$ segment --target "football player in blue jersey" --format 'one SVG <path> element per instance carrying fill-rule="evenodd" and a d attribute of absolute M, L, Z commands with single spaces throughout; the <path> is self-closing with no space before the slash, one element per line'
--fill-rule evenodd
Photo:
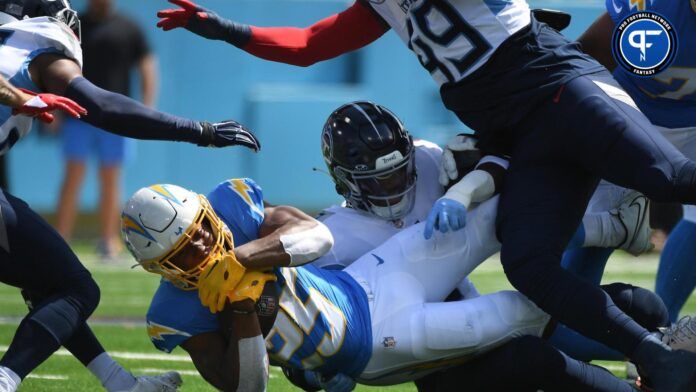
<path fill-rule="evenodd" d="M 660 0 L 631 1 L 626 0 L 606 0 L 606 12 L 579 38 L 584 50 L 602 62 L 608 69 L 613 70 L 614 77 L 630 95 L 641 110 L 663 135 L 687 157 L 696 160 L 696 77 L 696 2 L 689 0 L 666 1 Z M 652 77 L 639 77 L 616 65 L 611 48 L 612 34 L 617 24 L 628 15 L 642 11 L 656 12 L 672 23 L 677 34 L 679 44 L 674 62 L 662 72 Z M 675 228 L 669 238 L 662 253 L 656 281 L 656 292 L 663 299 L 669 310 L 671 320 L 675 322 L 681 309 L 696 285 L 696 206 L 684 205 L 684 218 Z M 570 269 L 585 276 L 593 282 L 598 282 L 611 251 L 606 249 L 587 249 L 565 254 L 564 262 Z M 622 192 L 621 187 L 603 183 L 594 199 L 599 199 Z"/>
<path fill-rule="evenodd" d="M 123 96 L 99 89 L 81 76 L 82 55 L 79 40 L 79 19 L 67 0 L 0 0 L 0 75 L 14 86 L 39 93 L 19 108 L 0 105 L 0 155 L 4 153 L 30 131 L 34 115 L 44 120 L 51 119 L 48 113 L 42 113 L 43 107 L 66 109 L 69 113 L 73 100 L 87 111 L 75 106 L 83 121 L 121 135 L 144 139 L 186 141 L 203 146 L 224 146 L 241 145 L 257 150 L 258 142 L 248 130 L 232 121 L 215 124 L 190 120 L 155 111 Z M 98 378 L 108 391 L 134 391 L 175 390 L 181 381 L 177 373 L 154 377 L 135 377 L 125 370 L 108 355 L 85 322 L 98 304 L 100 292 L 96 283 L 62 238 L 22 200 L 2 189 L 0 193 L 0 281 L 20 288 L 31 310 L 21 322 L 7 351 L 0 360 L 0 391 L 15 391 L 22 380 L 61 346 L 65 347 Z M 68 102 L 52 94 L 64 96 L 72 100 Z"/>
<path fill-rule="evenodd" d="M 376 40 L 391 28 L 412 51 L 439 86 L 443 103 L 479 135 L 479 145 L 485 150 L 499 149 L 513 157 L 499 205 L 498 233 L 502 241 L 501 258 L 509 281 L 540 307 L 580 333 L 611 346 L 640 365 L 641 371 L 658 391 L 690 391 L 696 388 L 696 354 L 670 349 L 615 306 L 605 292 L 561 267 L 561 254 L 575 232 L 600 178 L 639 191 L 656 200 L 696 203 L 696 163 L 686 157 L 656 131 L 606 69 L 555 30 L 535 19 L 525 0 L 358 0 L 348 9 L 305 28 L 251 26 L 230 21 L 187 0 L 169 0 L 181 8 L 161 11 L 159 26 L 165 30 L 184 28 L 205 38 L 225 41 L 261 58 L 305 67 L 359 48 Z M 450 198 L 436 202 L 432 227 L 443 231 L 461 221 L 462 204 Z"/>

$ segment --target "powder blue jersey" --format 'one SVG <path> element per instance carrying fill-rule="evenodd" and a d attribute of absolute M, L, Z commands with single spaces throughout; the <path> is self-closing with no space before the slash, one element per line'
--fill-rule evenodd
<path fill-rule="evenodd" d="M 346 272 L 323 270 L 313 266 L 304 266 L 295 268 L 275 268 L 280 295 L 278 316 L 266 339 L 267 349 L 272 362 L 298 368 L 311 369 L 329 373 L 338 371 L 353 376 L 359 375 L 371 357 L 371 328 L 368 303 L 364 290 Z M 154 297 L 147 315 L 148 333 L 153 343 L 158 349 L 169 352 L 193 335 L 219 330 L 218 318 L 199 302 L 197 291 L 182 291 L 163 279 Z M 236 247 L 258 238 L 260 228 L 264 218 L 263 196 L 260 188 L 252 179 L 233 179 L 220 184 L 207 196 L 214 210 L 232 232 Z"/>
<path fill-rule="evenodd" d="M 632 13 L 642 11 L 650 11 L 660 14 L 668 20 L 676 31 L 679 43 L 675 60 L 667 70 L 651 78 L 638 77 L 617 66 L 614 76 L 635 101 L 643 113 L 656 125 L 669 128 L 696 127 L 696 1 L 690 0 L 606 0 L 606 6 L 609 14 L 616 24 Z"/>
<path fill-rule="evenodd" d="M 8 23 L 0 26 L 0 74 L 16 87 L 23 88 L 38 92 L 39 90 L 33 82 L 29 73 L 29 67 L 32 61 L 39 55 L 49 53 L 59 54 L 73 60 L 81 66 L 82 62 L 82 53 L 79 41 L 72 31 L 63 23 L 53 18 L 47 17 L 39 17 Z M 12 115 L 11 108 L 0 105 L 0 155 L 5 153 L 21 138 L 31 130 L 32 118 L 22 115 Z"/>

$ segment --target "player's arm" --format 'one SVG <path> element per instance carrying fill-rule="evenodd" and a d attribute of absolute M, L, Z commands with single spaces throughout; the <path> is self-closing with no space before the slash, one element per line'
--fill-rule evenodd
<path fill-rule="evenodd" d="M 239 262 L 247 268 L 260 270 L 274 267 L 297 266 L 311 262 L 322 256 L 330 250 L 333 245 L 333 236 L 326 226 L 322 223 L 296 208 L 289 206 L 276 206 L 266 205 L 264 212 L 264 220 L 259 230 L 259 238 L 255 240 L 236 248 L 234 252 Z"/>
<path fill-rule="evenodd" d="M 46 123 L 51 123 L 54 119 L 54 115 L 49 112 L 57 110 L 62 111 L 73 117 L 78 118 L 86 114 L 86 110 L 76 103 L 67 98 L 51 94 L 39 94 L 26 90 L 16 88 L 0 75 L 0 105 L 7 106 L 13 108 L 12 114 L 20 114 L 37 118 Z"/>
<path fill-rule="evenodd" d="M 213 124 L 206 122 L 200 122 L 178 117 L 151 109 L 136 101 L 122 95 L 104 90 L 96 86 L 82 76 L 82 71 L 77 63 L 63 56 L 54 54 L 42 54 L 32 61 L 30 68 L 32 79 L 43 91 L 65 96 L 86 108 L 88 113 L 83 119 L 94 126 L 122 136 L 139 139 L 183 141 L 203 146 L 222 147 L 236 145 L 241 145 L 255 150 L 259 150 L 259 142 L 252 133 L 238 123 L 231 121 Z"/>
<path fill-rule="evenodd" d="M 612 71 L 616 68 L 616 63 L 612 54 L 611 44 L 613 32 L 615 25 L 611 17 L 608 13 L 604 13 L 586 30 L 578 40 L 585 52 L 593 57 L 597 60 L 609 70 Z"/>
<path fill-rule="evenodd" d="M 255 56 L 268 60 L 300 66 L 308 66 L 320 61 L 324 61 L 365 46 L 382 36 L 389 28 L 386 24 L 370 7 L 359 0 L 343 12 L 328 17 L 306 28 L 286 27 L 261 27 L 246 25 L 228 20 L 187 0 L 169 0 L 182 8 L 159 11 L 158 15 L 161 19 L 156 25 L 166 31 L 176 28 L 182 27 L 205 38 L 225 41 Z"/>
<path fill-rule="evenodd" d="M 32 98 L 29 94 L 25 93 L 11 85 L 1 74 L 0 77 L 0 104 L 6 106 L 14 108 L 20 107 L 27 101 Z"/>
<path fill-rule="evenodd" d="M 181 347 L 187 351 L 197 369 L 203 378 L 216 388 L 223 391 L 265 391 L 268 378 L 268 360 L 265 345 L 257 315 L 254 311 L 254 302 L 250 300 L 226 305 L 225 309 L 219 315 L 221 330 L 196 335 L 183 342 Z"/>

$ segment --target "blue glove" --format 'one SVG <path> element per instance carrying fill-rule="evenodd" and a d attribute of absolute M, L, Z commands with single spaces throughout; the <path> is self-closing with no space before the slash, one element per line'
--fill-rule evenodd
<path fill-rule="evenodd" d="M 443 233 L 459 230 L 466 226 L 466 217 L 467 211 L 465 207 L 462 203 L 448 198 L 440 198 L 434 204 L 428 216 L 424 231 L 424 236 L 426 240 L 432 237 L 434 230 L 438 230 Z"/>
<path fill-rule="evenodd" d="M 339 373 L 329 379 L 325 379 L 320 373 L 311 371 L 305 371 L 305 378 L 308 383 L 315 387 L 320 388 L 327 392 L 349 392 L 355 389 L 356 383 L 352 378 L 346 375 Z"/>

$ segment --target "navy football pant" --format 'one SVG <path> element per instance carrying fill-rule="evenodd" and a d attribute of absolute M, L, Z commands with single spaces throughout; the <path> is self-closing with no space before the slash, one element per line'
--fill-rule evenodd
<path fill-rule="evenodd" d="M 629 384 L 619 379 L 603 368 L 573 359 L 553 347 L 549 342 L 534 336 L 523 336 L 507 343 L 460 366 L 424 377 L 416 382 L 419 392 L 456 392 L 460 391 L 477 392 L 534 392 L 541 390 L 548 392 L 578 392 L 585 391 L 608 392 L 632 392 L 636 391 Z"/>
<path fill-rule="evenodd" d="M 94 280 L 59 234 L 24 202 L 0 189 L 0 281 L 22 289 L 24 296 L 32 300 L 31 311 L 21 322 L 7 352 L 0 361 L 0 365 L 8 367 L 23 378 L 62 345 L 71 346 L 83 363 L 92 359 L 103 350 L 85 323 L 99 303 L 99 289 Z"/>
<path fill-rule="evenodd" d="M 648 335 L 647 331 L 618 308 L 603 290 L 563 269 L 560 264 L 563 251 L 580 223 L 590 197 L 601 177 L 619 185 L 638 190 L 656 200 L 696 203 L 696 164 L 688 160 L 654 129 L 645 116 L 625 102 L 627 97 L 607 72 L 597 74 L 577 78 L 561 88 L 556 95 L 529 115 L 512 134 L 514 149 L 499 207 L 498 220 L 498 234 L 502 243 L 501 258 L 505 272 L 512 285 L 561 323 L 630 357 L 639 343 Z"/>

